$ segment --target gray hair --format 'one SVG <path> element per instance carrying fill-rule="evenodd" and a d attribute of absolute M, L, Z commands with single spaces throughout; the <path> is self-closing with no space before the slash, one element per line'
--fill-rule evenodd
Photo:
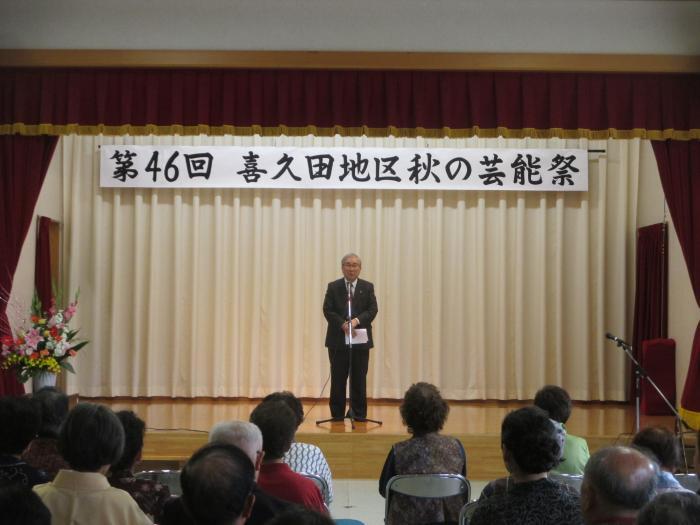
<path fill-rule="evenodd" d="M 635 510 L 640 509 L 654 497 L 656 490 L 658 472 L 658 466 L 637 450 L 628 447 L 614 446 L 601 449 L 591 456 L 585 468 L 584 475 L 584 483 L 588 483 L 610 504 L 620 508 Z"/>
<path fill-rule="evenodd" d="M 255 464 L 257 453 L 263 449 L 263 439 L 261 431 L 255 424 L 244 421 L 221 421 L 214 425 L 209 433 L 209 443 L 219 443 L 228 444 L 236 446 L 242 450 L 250 457 L 252 462 Z"/>
<path fill-rule="evenodd" d="M 346 261 L 346 260 L 352 257 L 356 258 L 359 262 L 360 266 L 362 265 L 362 261 L 360 257 L 356 254 L 351 252 L 344 255 L 341 260 L 341 267 Z"/>

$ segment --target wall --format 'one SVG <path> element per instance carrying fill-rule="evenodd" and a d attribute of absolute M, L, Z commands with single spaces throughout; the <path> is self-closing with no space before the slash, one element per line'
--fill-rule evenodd
<path fill-rule="evenodd" d="M 700 55 L 700 1 L 608 0 L 359 0 L 200 0 L 121 0 L 117 2 L 97 2 L 91 0 L 4 0 L 0 4 L 0 49 L 123 49 L 389 51 L 511 52 L 522 53 L 603 53 Z"/>

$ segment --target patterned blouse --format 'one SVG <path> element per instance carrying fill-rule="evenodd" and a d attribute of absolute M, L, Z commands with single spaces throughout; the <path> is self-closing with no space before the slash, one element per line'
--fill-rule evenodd
<path fill-rule="evenodd" d="M 328 487 L 328 491 L 323 493 L 323 497 L 327 506 L 333 501 L 333 493 L 332 476 L 330 468 L 324 455 L 320 448 L 311 444 L 293 442 L 290 449 L 285 455 L 283 459 L 284 463 L 288 464 L 292 470 L 298 473 L 305 473 L 318 475 L 326 481 Z"/>
<path fill-rule="evenodd" d="M 516 525 L 558 525 L 562 524 L 583 525 L 583 520 L 580 507 L 580 497 L 574 488 L 556 482 L 547 478 L 543 478 L 532 482 L 514 483 L 508 483 L 505 489 L 502 483 L 492 483 L 486 488 L 470 521 L 470 525 L 497 525 L 501 524 Z"/>
<path fill-rule="evenodd" d="M 60 469 L 71 469 L 58 451 L 58 438 L 39 437 L 32 440 L 21 456 L 24 461 L 35 468 L 43 470 L 48 474 L 52 481 Z"/>
<path fill-rule="evenodd" d="M 379 485 L 380 494 L 386 497 L 386 485 L 392 476 L 404 474 L 422 474 L 449 473 L 466 475 L 466 454 L 460 441 L 455 438 L 440 435 L 435 432 L 395 444 L 390 451 L 381 474 Z M 441 499 L 432 499 L 416 498 L 394 493 L 391 498 L 387 525 L 401 525 L 435 523 L 457 523 L 461 507 L 468 502 L 459 496 Z"/>
<path fill-rule="evenodd" d="M 165 503 L 170 499 L 170 491 L 168 486 L 157 483 L 151 480 L 141 479 L 136 478 L 130 470 L 126 469 L 109 474 L 108 480 L 111 486 L 121 489 L 129 493 L 144 513 L 152 517 L 155 523 L 157 523 L 162 514 Z"/>
<path fill-rule="evenodd" d="M 0 456 L 0 481 L 5 482 L 21 484 L 28 487 L 48 482 L 50 479 L 44 471 L 36 469 L 14 456 L 4 454 Z"/>

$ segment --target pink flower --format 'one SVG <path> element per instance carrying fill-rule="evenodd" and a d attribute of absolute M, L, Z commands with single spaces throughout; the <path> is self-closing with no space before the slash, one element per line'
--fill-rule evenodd
<path fill-rule="evenodd" d="M 65 309 L 64 314 L 64 320 L 67 322 L 73 317 L 76 312 L 77 308 L 77 304 L 75 303 L 70 303 L 68 307 Z"/>
<path fill-rule="evenodd" d="M 33 349 L 36 349 L 38 344 L 43 340 L 42 336 L 40 335 L 39 330 L 33 328 L 28 331 L 25 337 L 25 341 L 28 346 Z"/>

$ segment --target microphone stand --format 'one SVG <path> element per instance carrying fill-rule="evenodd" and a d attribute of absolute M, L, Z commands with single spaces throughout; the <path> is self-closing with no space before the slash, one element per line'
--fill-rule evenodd
<path fill-rule="evenodd" d="M 355 430 L 355 416 L 352 408 L 353 404 L 353 396 L 352 398 L 353 391 L 352 387 L 353 383 L 352 378 L 353 378 L 352 355 L 352 292 L 351 294 L 352 284 L 348 282 L 347 305 L 347 324 L 348 330 L 347 334 L 348 342 L 348 350 L 349 366 L 348 381 L 349 385 L 348 389 L 349 393 L 349 409 L 344 417 L 350 419 L 352 430 Z"/>
<path fill-rule="evenodd" d="M 683 427 L 687 430 L 692 431 L 690 425 L 684 420 L 676 409 L 645 370 L 632 353 L 632 346 L 620 338 L 608 333 L 606 337 L 614 342 L 618 347 L 622 349 L 634 367 L 635 379 L 635 434 L 639 432 L 640 428 L 640 408 L 641 386 L 641 380 L 646 379 L 675 416 L 677 429 L 679 436 L 687 473 L 687 461 L 683 439 L 684 432 Z"/>

